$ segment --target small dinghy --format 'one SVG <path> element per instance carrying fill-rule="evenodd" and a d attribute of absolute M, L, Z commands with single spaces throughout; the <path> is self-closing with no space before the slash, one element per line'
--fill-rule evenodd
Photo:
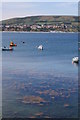
<path fill-rule="evenodd" d="M 41 45 L 39 45 L 38 48 L 39 50 L 43 50 L 43 46 Z"/>
<path fill-rule="evenodd" d="M 6 48 L 8 47 L 2 47 L 2 51 L 13 51 L 13 48 L 12 47 Z"/>
<path fill-rule="evenodd" d="M 79 58 L 78 57 L 74 57 L 72 60 L 73 63 L 79 63 Z"/>
<path fill-rule="evenodd" d="M 11 41 L 10 46 L 13 47 L 18 46 L 12 42 Z"/>

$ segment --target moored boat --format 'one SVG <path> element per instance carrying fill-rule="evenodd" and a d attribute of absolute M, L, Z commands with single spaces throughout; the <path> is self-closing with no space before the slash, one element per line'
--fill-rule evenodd
<path fill-rule="evenodd" d="M 12 42 L 10 44 L 11 47 L 18 46 Z"/>
<path fill-rule="evenodd" d="M 78 57 L 74 57 L 72 60 L 73 63 L 79 63 L 79 58 Z"/>
<path fill-rule="evenodd" d="M 13 51 L 13 48 L 12 47 L 6 48 L 8 47 L 2 47 L 2 51 Z"/>
<path fill-rule="evenodd" d="M 41 45 L 39 45 L 38 48 L 39 50 L 43 50 L 43 46 Z"/>

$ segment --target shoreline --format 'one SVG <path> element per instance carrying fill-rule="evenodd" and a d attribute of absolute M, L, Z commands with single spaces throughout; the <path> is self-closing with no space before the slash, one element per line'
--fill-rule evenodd
<path fill-rule="evenodd" d="M 22 31 L 0 31 L 0 32 L 5 33 L 80 33 L 78 32 L 61 32 L 63 31 L 56 32 L 58 31 L 52 32 L 34 32 L 36 31 L 32 32 Z"/>

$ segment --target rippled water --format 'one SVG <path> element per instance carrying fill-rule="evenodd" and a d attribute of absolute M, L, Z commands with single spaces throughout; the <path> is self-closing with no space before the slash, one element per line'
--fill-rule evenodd
<path fill-rule="evenodd" d="M 8 47 L 10 43 L 10 41 L 12 41 L 17 44 L 17 47 L 14 47 L 14 51 L 10 52 L 4 51 L 2 53 L 2 57 L 3 61 L 2 66 L 3 74 L 2 78 L 3 86 L 3 117 L 31 117 L 36 118 L 34 117 L 44 118 L 48 117 L 55 118 L 60 118 L 77 117 L 78 113 L 78 67 L 76 64 L 72 64 L 72 59 L 74 56 L 78 56 L 78 34 L 76 33 L 3 33 L 2 44 L 3 46 L 7 46 Z M 35 98 L 39 97 L 44 100 L 42 101 L 44 102 L 36 103 L 34 99 L 32 103 L 28 103 L 24 102 L 24 97 L 28 98 L 29 100 L 27 101 L 31 101 L 29 97 L 31 97 L 34 96 Z M 40 45 L 43 45 L 44 51 L 40 51 L 36 48 Z"/>

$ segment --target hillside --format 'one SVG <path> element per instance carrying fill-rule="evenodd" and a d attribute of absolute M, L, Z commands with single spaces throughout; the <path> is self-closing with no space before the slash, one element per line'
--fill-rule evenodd
<path fill-rule="evenodd" d="M 3 20 L 2 22 L 3 26 L 5 24 L 9 25 L 13 25 L 18 24 L 16 25 L 22 24 L 26 24 L 30 25 L 35 24 L 49 24 L 62 23 L 71 23 L 76 24 L 74 23 L 78 22 L 78 17 L 72 16 L 33 16 L 29 17 L 19 18 L 14 18 L 6 20 Z"/>

